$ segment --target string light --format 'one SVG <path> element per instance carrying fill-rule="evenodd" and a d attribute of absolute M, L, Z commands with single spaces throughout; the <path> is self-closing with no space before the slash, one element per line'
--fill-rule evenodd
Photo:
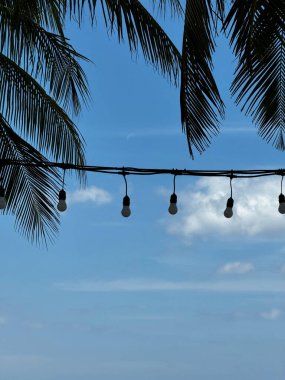
<path fill-rule="evenodd" d="M 178 212 L 177 203 L 177 196 L 175 192 L 176 184 L 176 175 L 174 175 L 173 184 L 173 193 L 170 197 L 170 204 L 168 210 L 169 214 L 174 215 Z"/>
<path fill-rule="evenodd" d="M 9 166 L 37 167 L 44 168 L 60 168 L 64 170 L 62 186 L 58 196 L 59 201 L 57 205 L 58 210 L 62 212 L 67 209 L 66 198 L 66 193 L 64 189 L 64 182 L 65 170 L 71 170 L 107 174 L 123 174 L 126 186 L 126 194 L 123 199 L 123 207 L 121 212 L 124 217 L 129 217 L 131 214 L 130 203 L 130 199 L 127 193 L 127 186 L 126 175 L 160 175 L 165 174 L 174 175 L 174 191 L 170 198 L 170 204 L 168 210 L 171 215 L 175 215 L 178 211 L 177 204 L 177 196 L 175 192 L 175 184 L 176 176 L 209 177 L 230 177 L 231 196 L 228 198 L 224 216 L 230 219 L 233 215 L 234 200 L 232 196 L 232 178 L 254 178 L 277 175 L 282 176 L 281 183 L 281 192 L 279 196 L 279 206 L 278 210 L 281 214 L 285 214 L 285 196 L 282 190 L 283 178 L 285 174 L 285 169 L 270 169 L 248 170 L 201 170 L 173 169 L 164 169 L 124 167 L 97 166 L 79 165 L 66 163 L 50 162 L 43 161 L 41 162 L 34 162 L 19 160 L 0 159 L 0 167 Z M 5 189 L 0 185 L 0 209 L 4 209 L 6 206 Z"/>
<path fill-rule="evenodd" d="M 231 174 L 230 179 L 230 183 L 231 195 L 229 199 L 228 197 L 226 208 L 224 212 L 224 216 L 227 218 L 231 218 L 233 216 L 233 212 L 234 200 L 232 197 L 232 184 L 233 174 Z"/>
<path fill-rule="evenodd" d="M 284 196 L 282 187 L 283 185 L 283 180 L 284 176 L 282 174 L 281 185 L 281 192 L 279 196 L 279 205 L 278 209 L 279 213 L 284 214 L 285 214 L 285 196 Z"/>
<path fill-rule="evenodd" d="M 130 203 L 130 199 L 128 195 L 128 188 L 127 184 L 126 175 L 127 174 L 123 173 L 123 176 L 125 183 L 126 194 L 123 199 L 123 207 L 121 211 L 122 216 L 125 217 L 129 217 L 131 214 Z"/>
<path fill-rule="evenodd" d="M 66 193 L 64 189 L 65 185 L 65 169 L 64 171 L 62 183 L 62 190 L 60 190 L 58 197 L 59 200 L 57 206 L 58 211 L 62 212 L 66 211 L 67 207 L 66 198 Z"/>

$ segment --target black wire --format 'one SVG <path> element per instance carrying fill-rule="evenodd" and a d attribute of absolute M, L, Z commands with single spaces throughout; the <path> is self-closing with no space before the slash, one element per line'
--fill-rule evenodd
<path fill-rule="evenodd" d="M 139 175 L 144 176 L 168 174 L 176 176 L 210 177 L 221 177 L 240 178 L 255 178 L 268 176 L 281 175 L 283 182 L 283 177 L 285 174 L 285 169 L 281 169 L 263 170 L 264 169 L 256 170 L 201 170 L 173 169 L 142 168 L 126 167 L 91 166 L 52 162 L 48 162 L 44 161 L 40 162 L 35 162 L 16 160 L 1 159 L 0 162 L 0 168 L 7 166 L 16 166 L 35 167 L 50 168 L 50 167 L 63 169 L 64 171 L 68 169 L 73 170 L 106 174 L 123 174 L 124 176 L 129 175 Z"/>
<path fill-rule="evenodd" d="M 176 173 L 173 178 L 173 192 L 175 195 L 176 191 Z"/>
<path fill-rule="evenodd" d="M 126 178 L 126 173 L 124 173 L 123 176 L 125 182 L 126 196 L 128 195 L 128 186 Z"/>
<path fill-rule="evenodd" d="M 66 169 L 64 169 L 63 172 L 62 185 L 62 189 L 66 188 L 65 187 L 65 179 Z"/>
<path fill-rule="evenodd" d="M 232 191 L 233 193 L 232 182 L 233 178 L 236 178 L 235 174 L 234 176 L 234 172 L 235 171 L 231 170 L 230 180 L 230 184 L 231 196 L 232 199 Z"/>

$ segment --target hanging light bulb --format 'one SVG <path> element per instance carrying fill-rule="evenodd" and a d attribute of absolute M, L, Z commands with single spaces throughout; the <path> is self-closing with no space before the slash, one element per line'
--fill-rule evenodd
<path fill-rule="evenodd" d="M 129 217 L 131 214 L 130 203 L 130 199 L 128 195 L 126 195 L 123 199 L 123 207 L 121 211 L 122 216 L 127 217 Z"/>
<path fill-rule="evenodd" d="M 173 193 L 170 198 L 170 204 L 168 210 L 169 214 L 174 215 L 178 212 L 177 203 L 177 195 L 174 193 Z"/>
<path fill-rule="evenodd" d="M 66 193 L 64 189 L 65 185 L 65 172 L 66 174 L 65 168 L 63 172 L 62 185 L 62 190 L 60 190 L 58 197 L 59 201 L 57 205 L 57 207 L 58 211 L 62 212 L 66 211 L 67 207 L 66 198 Z"/>
<path fill-rule="evenodd" d="M 58 201 L 57 207 L 58 211 L 63 212 L 67 209 L 66 196 L 66 192 L 62 189 L 59 193 L 58 199 L 59 197 L 59 203 Z"/>
<path fill-rule="evenodd" d="M 224 212 L 224 216 L 227 218 L 231 218 L 233 215 L 233 209 L 234 201 L 232 197 L 230 197 L 227 201 L 227 203 L 226 208 Z"/>
<path fill-rule="evenodd" d="M 224 212 L 224 216 L 227 218 L 231 218 L 233 216 L 233 212 L 234 200 L 232 197 L 232 179 L 234 178 L 233 174 L 233 170 L 232 173 L 230 177 L 230 186 L 231 194 L 229 199 L 228 197 L 226 208 Z"/>
<path fill-rule="evenodd" d="M 175 192 L 176 192 L 176 175 L 178 174 L 174 174 L 173 180 L 173 193 L 170 197 L 170 204 L 168 210 L 169 214 L 174 215 L 178 212 L 177 203 L 177 196 Z M 177 172 L 173 170 L 174 173 L 176 173 Z"/>
<path fill-rule="evenodd" d="M 3 209 L 1 210 L 5 209 L 6 205 L 5 190 L 3 187 L 4 186 L 0 186 L 0 209 Z"/>
<path fill-rule="evenodd" d="M 131 214 L 130 203 L 130 199 L 128 195 L 128 186 L 126 178 L 126 174 L 124 170 L 123 171 L 123 176 L 125 183 L 125 190 L 126 194 L 123 199 L 123 207 L 121 211 L 122 216 L 125 217 L 129 217 Z"/>
<path fill-rule="evenodd" d="M 283 181 L 284 175 L 282 175 L 281 182 L 281 192 L 279 196 L 279 205 L 278 210 L 280 214 L 285 214 L 285 197 L 283 193 Z"/>
<path fill-rule="evenodd" d="M 279 196 L 279 205 L 278 209 L 279 213 L 284 214 L 285 214 L 285 197 L 283 193 L 282 192 Z"/>

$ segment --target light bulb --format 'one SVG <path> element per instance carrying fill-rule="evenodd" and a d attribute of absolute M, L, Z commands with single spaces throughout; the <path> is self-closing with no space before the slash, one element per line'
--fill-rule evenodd
<path fill-rule="evenodd" d="M 128 217 L 131 215 L 131 210 L 129 206 L 123 206 L 121 213 L 123 215 L 121 216 Z"/>
<path fill-rule="evenodd" d="M 178 212 L 177 203 L 177 197 L 175 193 L 173 193 L 170 198 L 170 205 L 168 209 L 169 214 L 174 215 Z"/>
<path fill-rule="evenodd" d="M 227 207 L 224 212 L 224 216 L 227 218 L 231 218 L 233 215 L 233 211 L 231 207 Z"/>
<path fill-rule="evenodd" d="M 232 197 L 230 197 L 227 202 L 227 204 L 226 208 L 224 212 L 224 216 L 227 218 L 231 218 L 233 215 L 233 209 L 234 201 Z"/>
<path fill-rule="evenodd" d="M 168 209 L 169 214 L 174 215 L 178 212 L 178 209 L 175 203 L 171 203 Z"/>
<path fill-rule="evenodd" d="M 5 192 L 4 188 L 1 185 L 0 188 L 0 209 L 5 209 L 6 205 Z"/>
<path fill-rule="evenodd" d="M 57 207 L 58 211 L 63 212 L 67 209 L 66 196 L 66 192 L 62 189 L 59 193 L 59 201 L 57 205 Z"/>
<path fill-rule="evenodd" d="M 129 217 L 131 214 L 130 203 L 130 199 L 127 194 L 123 199 L 123 207 L 121 211 L 122 216 L 127 217 Z"/>
<path fill-rule="evenodd" d="M 278 209 L 279 213 L 284 214 L 285 214 L 285 196 L 281 193 L 279 196 L 279 205 Z"/>

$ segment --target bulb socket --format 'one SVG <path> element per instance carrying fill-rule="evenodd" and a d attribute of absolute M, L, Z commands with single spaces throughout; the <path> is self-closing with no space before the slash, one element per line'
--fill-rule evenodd
<path fill-rule="evenodd" d="M 234 200 L 231 196 L 227 201 L 227 206 L 225 207 L 229 208 L 233 208 L 234 204 Z"/>
<path fill-rule="evenodd" d="M 129 207 L 130 205 L 130 199 L 128 195 L 126 195 L 123 199 L 123 206 L 125 206 Z"/>
<path fill-rule="evenodd" d="M 62 189 L 63 190 L 60 190 L 58 199 L 61 200 L 65 201 L 66 199 L 66 192 Z"/>
<path fill-rule="evenodd" d="M 284 203 L 285 203 L 285 197 L 283 193 L 282 192 L 279 196 L 279 204 Z"/>
<path fill-rule="evenodd" d="M 177 196 L 174 192 L 170 197 L 170 203 L 173 204 L 177 204 Z"/>

